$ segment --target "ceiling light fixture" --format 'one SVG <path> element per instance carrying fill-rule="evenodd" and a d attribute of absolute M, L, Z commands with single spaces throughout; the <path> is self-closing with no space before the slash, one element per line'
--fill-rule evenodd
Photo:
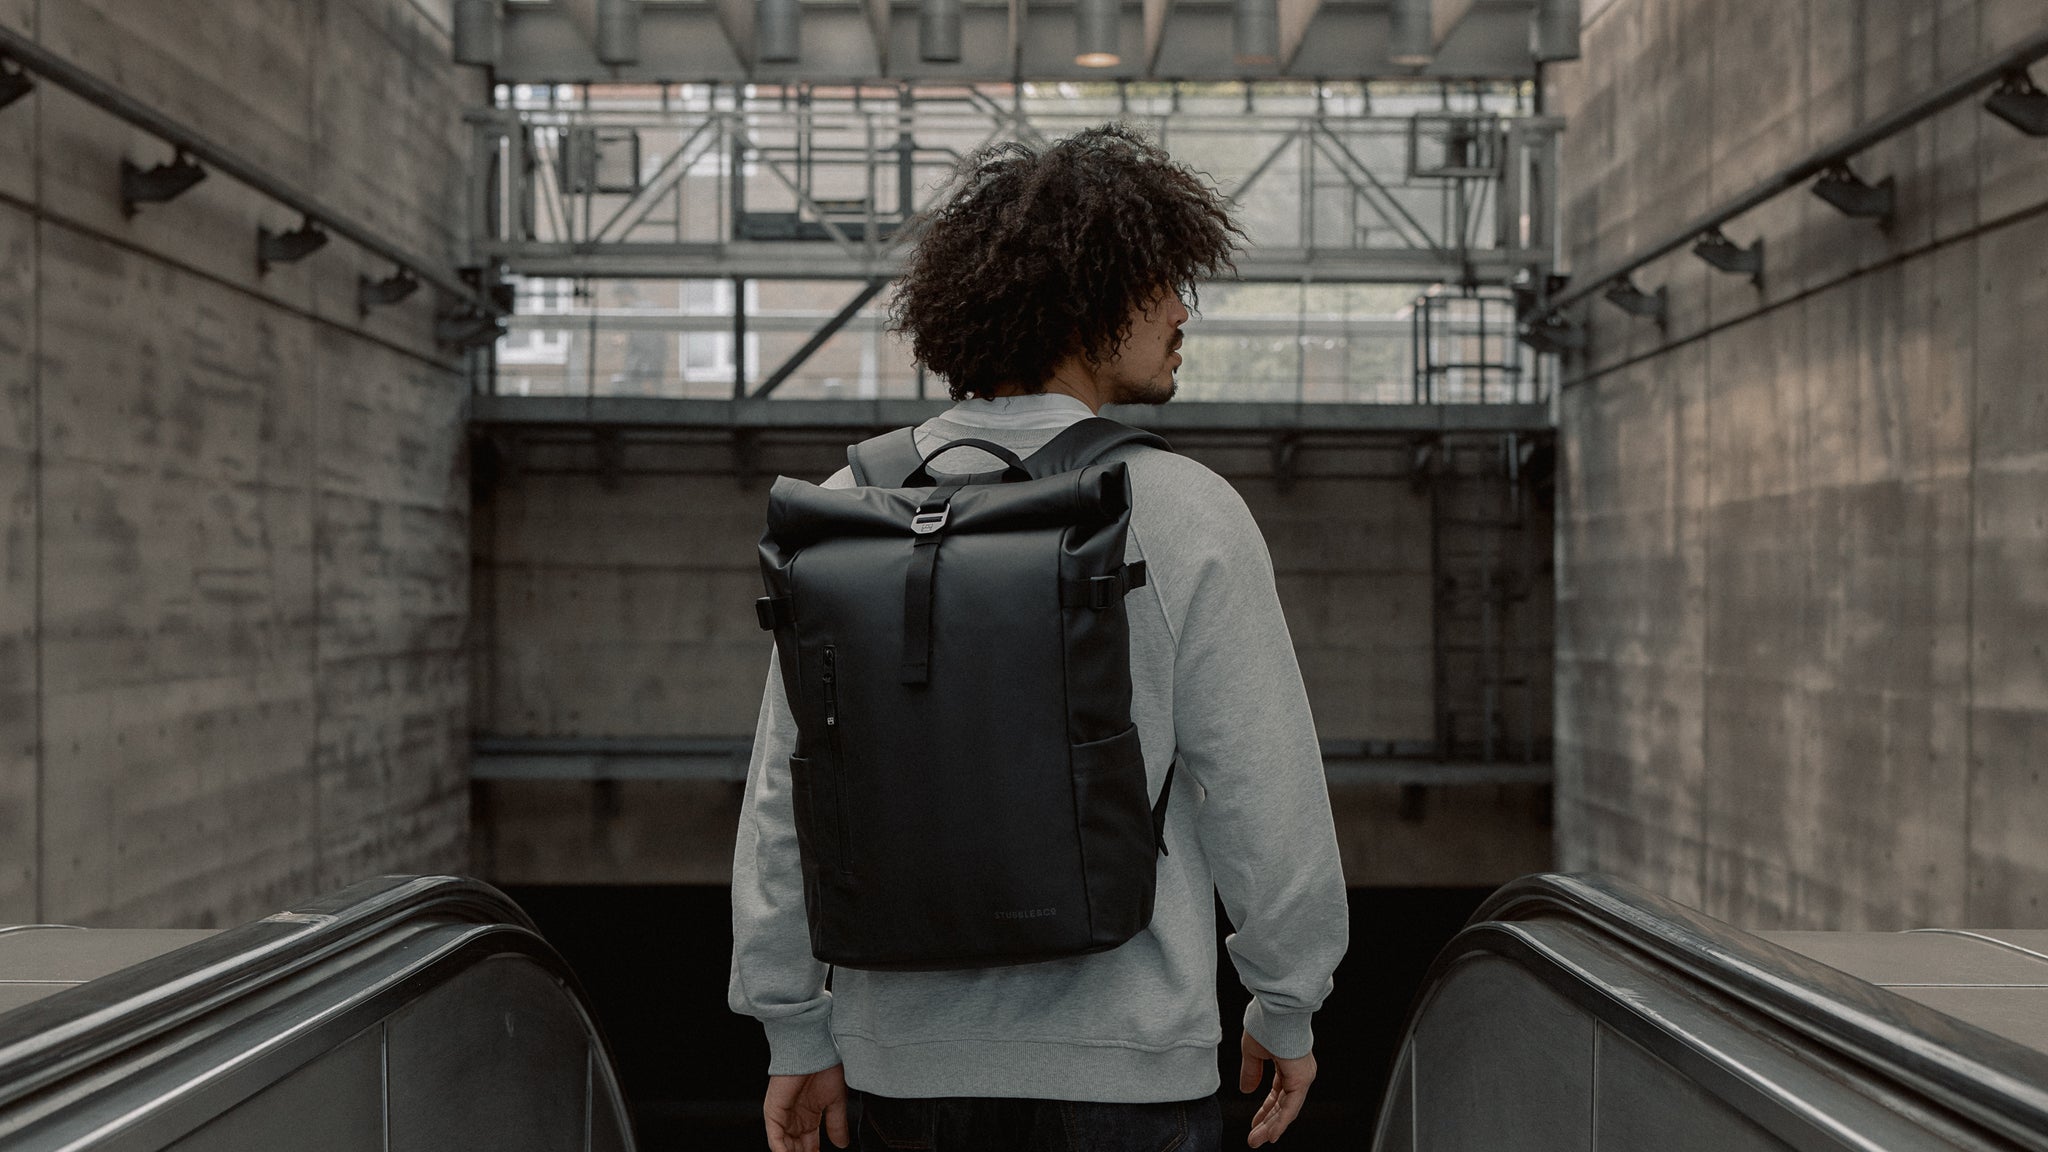
<path fill-rule="evenodd" d="M 798 0 L 760 0 L 757 11 L 757 37 L 758 61 L 764 63 L 796 63 L 800 56 L 800 11 Z"/>
<path fill-rule="evenodd" d="M 1531 57 L 1540 62 L 1578 59 L 1580 55 L 1581 0 L 1538 0 L 1531 24 Z"/>
<path fill-rule="evenodd" d="M 1121 63 L 1120 42 L 1121 11 L 1118 0 L 1077 0 L 1075 9 L 1076 19 L 1076 65 L 1088 68 L 1103 68 L 1114 67 Z"/>
<path fill-rule="evenodd" d="M 641 0 L 598 0 L 596 53 L 600 62 L 608 66 L 630 65 L 639 62 Z"/>
<path fill-rule="evenodd" d="M 502 15 L 500 0 L 457 0 L 454 12 L 452 39 L 452 55 L 455 62 L 462 65 L 493 66 L 499 65 L 502 49 Z"/>
<path fill-rule="evenodd" d="M 1278 29 L 1277 0 L 1234 0 L 1234 60 L 1237 65 L 1249 67 L 1270 67 L 1278 63 Z"/>
<path fill-rule="evenodd" d="M 1388 51 L 1391 62 L 1397 65 L 1416 67 L 1426 66 L 1433 61 L 1435 49 L 1431 0 L 1390 0 L 1388 11 L 1389 21 Z"/>
<path fill-rule="evenodd" d="M 961 0 L 922 0 L 920 7 L 919 41 L 921 61 L 932 63 L 954 63 L 961 60 Z"/>

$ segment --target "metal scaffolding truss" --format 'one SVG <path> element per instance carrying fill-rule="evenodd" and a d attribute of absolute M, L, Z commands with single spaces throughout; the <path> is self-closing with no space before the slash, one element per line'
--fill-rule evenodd
<path fill-rule="evenodd" d="M 1182 160 L 1211 175 L 1230 197 L 1251 241 L 1237 268 L 1246 281 L 1497 284 L 1552 265 L 1557 119 L 1513 114 L 1521 92 L 1460 95 L 1433 86 L 1334 107 L 1322 91 L 1258 97 L 1255 88 L 1159 108 L 1133 106 L 1128 97 L 1031 101 L 1021 85 L 994 92 L 971 86 L 863 91 L 659 86 L 531 97 L 474 114 L 473 260 L 525 276 L 838 279 L 884 281 L 894 276 L 922 211 L 933 205 L 956 161 L 977 147 L 1003 139 L 1042 141 L 1115 117 L 1143 126 Z"/>

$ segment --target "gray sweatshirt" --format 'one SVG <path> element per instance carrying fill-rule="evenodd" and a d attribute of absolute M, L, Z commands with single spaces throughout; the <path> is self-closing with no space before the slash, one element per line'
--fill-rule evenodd
<path fill-rule="evenodd" d="M 1170 796 L 1152 925 L 1113 951 L 1005 968 L 925 972 L 831 971 L 811 955 L 787 767 L 797 732 L 772 656 L 734 852 L 730 1006 L 762 1020 L 771 1047 L 771 1074 L 805 1074 L 843 1062 L 849 1086 L 892 1097 L 997 1096 L 1128 1102 L 1183 1101 L 1218 1088 L 1214 898 L 1218 892 L 1236 932 L 1226 942 L 1239 977 L 1252 996 L 1243 1025 L 1276 1056 L 1297 1057 L 1312 1049 L 1311 1015 L 1325 999 L 1348 938 L 1347 904 L 1318 742 L 1263 539 L 1240 495 L 1215 473 L 1184 456 L 1128 446 L 1105 457 L 1127 461 L 1134 499 L 1128 558 L 1148 563 L 1148 583 L 1128 596 L 1133 709 L 1154 797 L 1177 748 L 1183 764 Z M 965 402 L 920 426 L 917 441 L 925 452 L 954 439 L 982 437 L 1026 456 L 1090 410 L 1072 397 L 1047 394 Z M 985 453 L 963 447 L 934 463 L 951 473 L 1000 467 Z M 852 486 L 844 468 L 826 486 Z"/>

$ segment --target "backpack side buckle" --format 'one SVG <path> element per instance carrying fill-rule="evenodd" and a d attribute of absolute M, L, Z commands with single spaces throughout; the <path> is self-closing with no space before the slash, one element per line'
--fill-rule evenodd
<path fill-rule="evenodd" d="M 1088 607 L 1098 611 L 1108 608 L 1120 598 L 1124 591 L 1120 577 L 1116 576 L 1100 576 L 1092 578 L 1088 581 Z"/>

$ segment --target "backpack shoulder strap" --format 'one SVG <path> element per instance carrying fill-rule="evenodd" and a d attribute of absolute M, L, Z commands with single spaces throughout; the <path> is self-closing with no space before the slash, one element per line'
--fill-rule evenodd
<path fill-rule="evenodd" d="M 1062 431 L 1044 446 L 1024 459 L 1024 465 L 1033 478 L 1041 478 L 1084 467 L 1112 449 L 1134 443 L 1168 451 L 1172 450 L 1168 442 L 1157 434 L 1102 417 L 1091 417 L 1077 422 Z"/>
<path fill-rule="evenodd" d="M 862 486 L 898 487 L 922 465 L 922 458 L 914 443 L 915 427 L 905 427 L 848 446 L 848 461 L 855 483 Z"/>

